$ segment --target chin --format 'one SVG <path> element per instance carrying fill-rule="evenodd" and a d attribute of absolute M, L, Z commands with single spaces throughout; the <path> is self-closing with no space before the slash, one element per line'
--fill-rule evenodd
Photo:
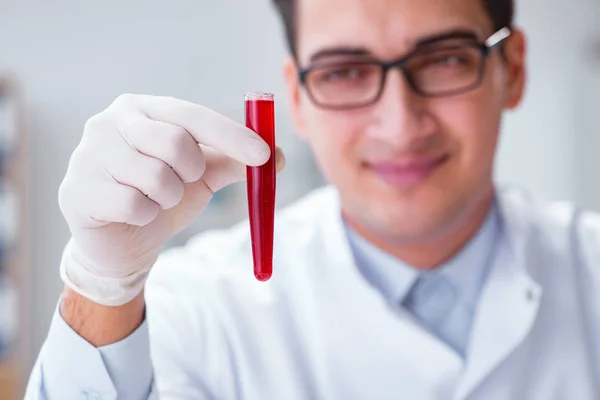
<path fill-rule="evenodd" d="M 453 227 L 468 209 L 467 198 L 442 186 L 423 184 L 408 189 L 404 188 L 400 189 L 389 186 L 374 185 L 369 189 L 358 190 L 354 189 L 354 199 L 361 199 L 346 207 L 354 216 L 355 221 L 374 233 L 382 236 L 395 238 L 402 241 L 422 241 L 432 239 L 443 234 Z"/>
<path fill-rule="evenodd" d="M 451 224 L 453 218 L 441 210 L 422 206 L 418 207 L 412 207 L 412 205 L 395 205 L 377 209 L 376 208 L 368 210 L 370 215 L 365 215 L 363 218 L 370 221 L 371 229 L 384 236 L 393 237 L 403 241 L 422 241 L 436 236 L 444 230 L 443 228 Z"/>

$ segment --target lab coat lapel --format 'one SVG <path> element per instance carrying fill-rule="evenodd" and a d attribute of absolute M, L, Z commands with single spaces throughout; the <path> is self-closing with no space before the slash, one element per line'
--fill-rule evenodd
<path fill-rule="evenodd" d="M 523 209 L 515 198 L 508 195 L 499 200 L 501 216 L 503 220 L 503 233 L 487 283 L 482 292 L 478 307 L 474 318 L 465 372 L 455 395 L 455 400 L 464 399 L 522 342 L 529 332 L 536 318 L 542 292 L 541 286 L 529 276 L 525 262 L 536 262 L 527 258 L 528 240 L 531 230 L 528 223 L 530 216 L 520 214 Z"/>
<path fill-rule="evenodd" d="M 509 193 L 498 199 L 503 232 L 490 275 L 483 290 L 474 319 L 466 365 L 455 392 L 455 400 L 465 399 L 522 342 L 529 332 L 536 318 L 542 291 L 541 286 L 530 277 L 525 264 L 537 261 L 526 254 L 535 254 L 535 249 L 531 249 L 529 238 L 531 234 L 530 222 L 531 216 L 526 214 L 526 207 L 519 203 L 519 195 L 513 195 Z M 337 273 L 341 267 L 346 273 L 340 273 L 337 278 L 343 281 L 348 274 L 348 266 L 353 265 L 352 255 L 343 231 L 340 218 L 340 206 L 337 192 L 332 187 L 326 191 L 325 200 L 321 209 L 323 213 L 322 223 L 318 224 L 320 232 L 314 236 L 310 247 L 327 266 L 330 273 Z"/>
<path fill-rule="evenodd" d="M 337 398 L 391 398 L 391 393 L 403 393 L 400 397 L 411 399 L 430 399 L 435 392 L 451 393 L 455 390 L 463 365 L 462 359 L 448 347 L 425 331 L 401 310 L 394 310 L 383 298 L 361 275 L 356 266 L 341 218 L 339 197 L 336 191 L 331 190 L 320 204 L 322 214 L 318 220 L 317 229 L 309 245 L 311 258 L 320 265 L 321 279 L 313 285 L 321 285 L 325 282 L 335 282 L 334 286 L 325 287 L 318 292 L 326 293 L 327 301 L 322 301 L 320 312 L 325 314 L 328 310 L 327 304 L 332 303 L 337 307 L 342 303 L 344 308 L 329 309 L 329 316 L 332 321 L 344 322 L 328 324 L 327 332 L 324 336 L 328 338 L 326 348 L 336 372 L 333 376 L 351 383 L 343 397 L 337 392 Z M 352 327 L 352 333 L 345 332 L 348 326 Z"/>

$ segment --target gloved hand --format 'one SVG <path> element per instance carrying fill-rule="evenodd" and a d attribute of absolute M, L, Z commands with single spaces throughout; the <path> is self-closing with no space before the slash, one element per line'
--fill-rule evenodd
<path fill-rule="evenodd" d="M 86 124 L 81 142 L 71 157 L 66 175 L 59 189 L 59 205 L 73 235 L 65 249 L 61 263 L 61 276 L 66 285 L 79 294 L 99 304 L 114 306 L 125 304 L 137 296 L 143 288 L 148 272 L 158 256 L 160 247 L 194 220 L 206 206 L 215 192 L 227 185 L 245 179 L 246 165 L 255 166 L 264 164 L 270 156 L 269 146 L 253 131 L 205 107 L 177 99 L 142 95 L 122 95 L 105 111 L 91 118 Z M 285 160 L 281 149 L 276 149 L 278 171 L 282 168 Z"/>

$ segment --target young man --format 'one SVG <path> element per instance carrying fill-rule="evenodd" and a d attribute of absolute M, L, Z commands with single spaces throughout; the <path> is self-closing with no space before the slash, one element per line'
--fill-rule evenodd
<path fill-rule="evenodd" d="M 274 277 L 266 284 L 253 279 L 247 224 L 199 236 L 184 248 L 172 250 L 158 257 L 160 246 L 199 215 L 217 189 L 244 178 L 245 165 L 260 165 L 270 157 L 268 147 L 251 131 L 203 107 L 175 99 L 132 95 L 121 96 L 105 111 L 89 120 L 60 190 L 60 205 L 73 234 L 61 262 L 61 275 L 67 286 L 29 384 L 28 399 L 144 399 L 154 395 L 164 399 L 529 399 L 600 399 L 600 306 L 600 217 L 563 204 L 540 204 L 518 191 L 495 189 L 492 179 L 493 163 L 503 112 L 520 104 L 525 81 L 525 40 L 522 32 L 512 27 L 512 0 L 278 0 L 293 54 L 284 66 L 297 130 L 309 143 L 324 174 L 332 186 L 317 191 L 278 214 Z M 275 155 L 280 169 L 285 159 L 279 149 Z"/>

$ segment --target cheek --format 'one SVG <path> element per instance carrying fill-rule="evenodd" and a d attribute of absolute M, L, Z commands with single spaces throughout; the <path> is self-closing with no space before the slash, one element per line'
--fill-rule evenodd
<path fill-rule="evenodd" d="M 355 169 L 360 168 L 360 157 L 359 140 L 361 133 L 361 117 L 347 112 L 330 111 L 311 108 L 305 114 L 307 123 L 306 137 L 325 176 L 331 181 L 338 181 L 346 175 L 350 176 Z"/>
<path fill-rule="evenodd" d="M 502 107 L 501 102 L 489 94 L 494 92 L 481 87 L 481 89 L 463 98 L 450 100 L 440 107 L 440 120 L 444 131 L 453 136 L 453 140 L 459 149 L 458 161 L 462 169 L 472 174 L 486 173 L 491 170 L 497 143 Z"/>

